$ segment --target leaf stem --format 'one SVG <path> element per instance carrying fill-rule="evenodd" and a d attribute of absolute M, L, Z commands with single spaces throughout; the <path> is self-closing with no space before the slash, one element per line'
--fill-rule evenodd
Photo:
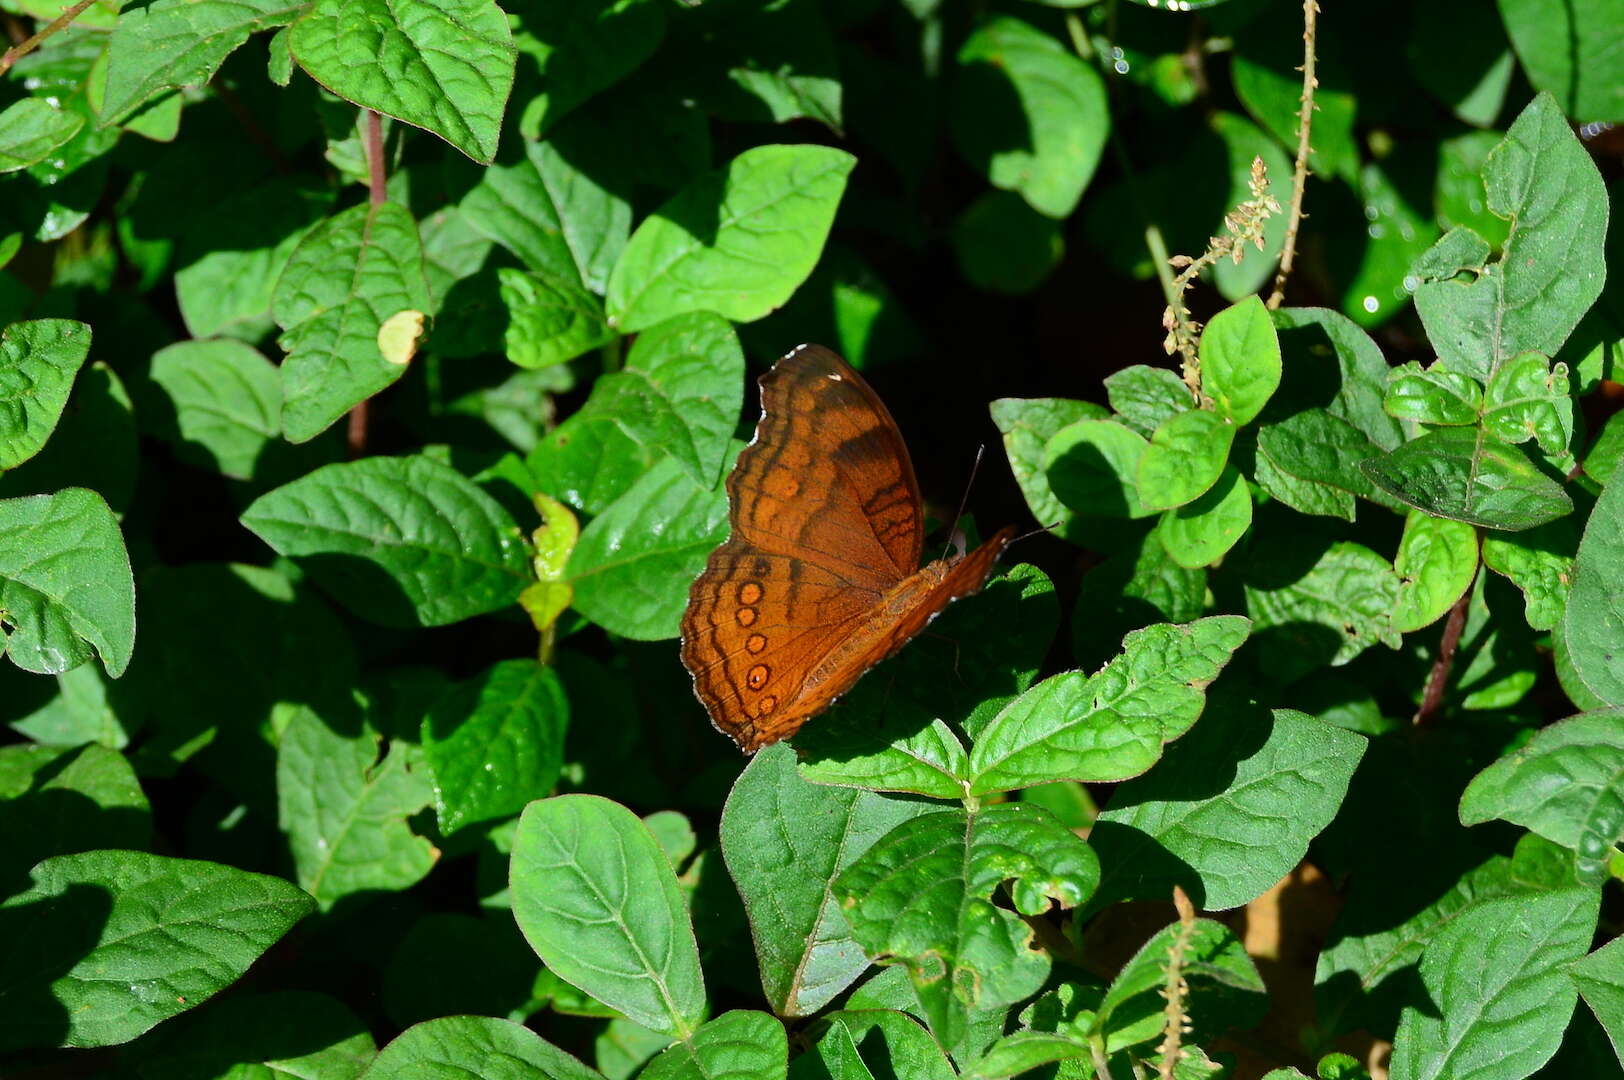
<path fill-rule="evenodd" d="M 1431 669 L 1420 706 L 1413 719 L 1413 725 L 1420 726 L 1426 724 L 1434 716 L 1441 706 L 1458 646 L 1464 627 L 1472 592 L 1470 584 L 1449 612 L 1441 637 L 1438 652 Z"/>
<path fill-rule="evenodd" d="M 78 0 L 37 33 L 9 49 L 0 58 L 0 75 L 4 75 L 18 59 L 39 47 L 47 38 L 63 29 L 96 0 Z"/>
<path fill-rule="evenodd" d="M 1279 266 L 1271 295 L 1265 305 L 1271 310 L 1278 309 L 1284 298 L 1284 288 L 1294 263 L 1296 242 L 1302 217 L 1308 163 L 1311 147 L 1311 120 L 1315 109 L 1314 92 L 1318 85 L 1315 69 L 1316 59 L 1316 31 L 1318 7 L 1316 0 L 1304 0 L 1304 42 L 1303 87 L 1300 102 L 1298 145 L 1293 178 L 1293 192 L 1289 210 L 1287 228 Z"/>

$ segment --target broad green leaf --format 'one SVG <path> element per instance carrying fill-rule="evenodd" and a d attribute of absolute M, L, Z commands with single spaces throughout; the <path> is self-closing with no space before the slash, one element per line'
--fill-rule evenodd
<path fill-rule="evenodd" d="M 1212 488 L 1192 502 L 1164 512 L 1156 530 L 1158 538 L 1172 559 L 1181 566 L 1192 569 L 1209 565 L 1219 560 L 1235 545 L 1250 526 L 1252 519 L 1252 499 L 1245 481 L 1234 467 L 1226 465 L 1224 473 Z"/>
<path fill-rule="evenodd" d="M 282 730 L 277 750 L 276 777 L 279 825 L 287 835 L 298 882 L 326 910 L 348 895 L 375 890 L 403 891 L 427 875 L 440 855 L 428 839 L 413 833 L 407 820 L 430 804 L 433 794 L 427 770 L 413 760 L 407 744 L 396 739 L 380 759 L 380 734 L 364 725 L 352 734 L 334 730 L 329 721 L 310 708 L 298 708 Z"/>
<path fill-rule="evenodd" d="M 1425 368 L 1418 362 L 1412 361 L 1393 369 L 1390 376 L 1384 404 L 1390 416 L 1437 425 L 1466 425 L 1476 423 L 1482 411 L 1483 389 L 1476 379 L 1437 364 Z"/>
<path fill-rule="evenodd" d="M 12 662 L 26 671 L 49 675 L 64 672 L 98 655 L 109 676 L 119 677 L 130 663 L 136 631 L 134 581 L 120 526 L 102 496 L 83 488 L 69 488 L 55 494 L 0 500 L 0 639 Z"/>
<path fill-rule="evenodd" d="M 1091 1056 L 1091 1050 L 1086 1041 L 1062 1035 L 1029 1030 L 1019 1030 L 1001 1038 L 980 1057 L 970 1063 L 961 1075 L 968 1080 L 997 1080 L 1022 1075 L 1043 1065 Z"/>
<path fill-rule="evenodd" d="M 1495 248 L 1504 244 L 1511 223 L 1488 210 L 1483 179 L 1483 167 L 1489 155 L 1502 139 L 1502 133 L 1492 130 L 1479 130 L 1444 139 L 1439 145 L 1438 175 L 1434 188 L 1434 201 L 1440 226 L 1448 231 L 1463 225 Z"/>
<path fill-rule="evenodd" d="M 1282 355 L 1283 370 L 1281 384 L 1263 418 L 1281 418 L 1304 409 L 1321 408 L 1355 427 L 1380 449 L 1393 450 L 1405 440 L 1405 427 L 1382 408 L 1390 367 L 1378 346 L 1363 329 L 1345 316 L 1325 308 L 1283 308 L 1273 313 Z"/>
<path fill-rule="evenodd" d="M 601 1075 L 517 1022 L 485 1016 L 447 1016 L 422 1022 L 404 1031 L 382 1049 L 364 1073 L 369 1080 L 416 1080 L 427 1077 L 479 1076 L 488 1080 L 602 1080 Z"/>
<path fill-rule="evenodd" d="M 163 435 L 174 442 L 180 459 L 236 479 L 249 480 L 268 445 L 280 435 L 281 389 L 276 367 L 252 346 L 225 338 L 209 341 L 187 341 L 166 347 L 153 355 L 150 376 L 167 395 L 173 410 L 173 424 L 165 417 Z"/>
<path fill-rule="evenodd" d="M 1524 594 L 1526 605 L 1525 615 L 1530 628 L 1541 631 L 1551 630 L 1561 621 L 1573 577 L 1578 536 L 1571 519 L 1559 519 L 1546 525 L 1515 534 L 1488 534 L 1482 538 L 1482 558 L 1485 566 L 1509 578 Z"/>
<path fill-rule="evenodd" d="M 951 236 L 962 276 L 974 286 L 988 291 L 1013 295 L 1029 293 L 1036 289 L 1063 258 L 1065 246 L 1060 223 L 1035 211 L 1017 195 L 999 191 L 984 192 L 955 220 Z"/>
<path fill-rule="evenodd" d="M 1479 773 L 1467 787 L 1460 801 L 1460 821 L 1467 826 L 1498 818 L 1523 826 L 1557 844 L 1576 851 L 1579 871 L 1584 880 L 1605 881 L 1614 847 L 1624 835 L 1624 709 L 1609 709 L 1571 717 L 1538 731 L 1529 742 Z"/>
<path fill-rule="evenodd" d="M 487 165 L 495 158 L 503 111 L 513 84 L 516 54 L 505 13 L 491 0 L 320 0 L 292 25 L 289 43 L 294 58 L 318 83 L 343 98 L 438 135 L 474 160 Z"/>
<path fill-rule="evenodd" d="M 160 1031 L 131 1050 L 127 1058 L 134 1059 L 133 1075 L 145 1080 L 201 1080 L 205 1078 L 283 1074 L 320 1080 L 356 1080 L 376 1055 L 375 1043 L 365 1024 L 338 1000 L 313 991 L 283 990 L 258 993 L 235 993 L 191 1015 L 165 1024 Z"/>
<path fill-rule="evenodd" d="M 1375 487 L 1357 467 L 1359 462 L 1381 453 L 1355 426 L 1326 410 L 1314 408 L 1298 412 L 1277 423 L 1267 424 L 1258 429 L 1254 479 L 1266 493 L 1300 512 L 1353 520 L 1357 514 L 1355 496 L 1362 496 L 1386 504 L 1395 501 Z"/>
<path fill-rule="evenodd" d="M 1199 345 L 1203 392 L 1213 399 L 1216 413 L 1237 427 L 1247 425 L 1260 413 L 1280 384 L 1282 371 L 1280 347 L 1270 314 L 1255 294 L 1214 315 L 1203 331 Z"/>
<path fill-rule="evenodd" d="M 1140 458 L 1137 473 L 1137 486 L 1141 503 L 1148 510 L 1164 510 L 1193 501 L 1212 487 L 1222 475 L 1236 431 L 1236 424 L 1215 412 L 1197 409 L 1174 415 L 1157 428 Z"/>
<path fill-rule="evenodd" d="M 586 3 L 550 3 L 534 0 L 510 6 L 510 14 L 517 17 L 514 41 L 521 57 L 521 71 L 533 61 L 542 90 L 524 106 L 519 126 L 527 141 L 544 137 L 552 126 L 573 108 L 617 82 L 641 65 L 656 50 L 665 29 L 665 13 L 659 5 L 645 0 L 592 0 Z"/>
<path fill-rule="evenodd" d="M 590 402 L 541 439 L 526 458 L 526 466 L 542 490 L 588 515 L 601 513 L 628 492 L 664 455 L 656 448 L 639 446 L 612 416 L 590 408 Z"/>
<path fill-rule="evenodd" d="M 119 752 L 94 744 L 68 750 L 29 744 L 0 747 L 0 848 L 7 852 L 8 865 L 18 873 L 45 858 L 107 848 L 145 849 L 151 842 L 152 825 L 149 803 L 129 762 Z"/>
<path fill-rule="evenodd" d="M 1476 529 L 1463 523 L 1412 511 L 1407 517 L 1393 567 L 1399 578 L 1398 596 L 1393 613 L 1393 629 L 1401 633 L 1408 633 L 1430 625 L 1448 611 L 1470 586 L 1477 571 L 1478 553 Z"/>
<path fill-rule="evenodd" d="M 565 281 L 508 267 L 498 269 L 502 303 L 508 310 L 509 320 L 505 334 L 506 354 L 518 367 L 531 369 L 563 364 L 612 340 L 614 336 L 604 317 L 601 301 L 581 286 Z"/>
<path fill-rule="evenodd" d="M 55 676 L 55 693 L 36 676 L 16 669 L 0 668 L 0 683 L 7 679 L 21 680 L 42 697 L 34 699 L 20 685 L 6 696 L 14 705 L 8 725 L 34 743 L 46 747 L 75 747 L 94 742 L 114 750 L 125 749 L 140 719 L 110 703 L 108 681 L 100 667 L 86 664 Z M 40 700 L 39 708 L 29 709 L 34 700 Z M 143 843 L 111 846 L 144 847 Z"/>
<path fill-rule="evenodd" d="M 1048 439 L 1042 456 L 1049 489 L 1071 513 L 1089 516 L 1143 518 L 1155 512 L 1142 505 L 1137 488 L 1139 466 L 1149 444 L 1142 436 L 1111 419 L 1083 419 L 1065 426 Z"/>
<path fill-rule="evenodd" d="M 288 0 L 159 0 L 121 13 L 107 47 L 107 81 L 101 109 L 103 126 L 120 121 L 164 90 L 205 84 L 228 56 L 255 32 L 287 24 L 299 16 L 307 4 Z"/>
<path fill-rule="evenodd" d="M 874 1075 L 859 1053 L 850 1030 L 842 1020 L 836 1019 L 831 1022 L 823 1035 L 815 1045 L 792 1061 L 788 1073 L 790 1080 L 875 1080 Z"/>
<path fill-rule="evenodd" d="M 1624 419 L 1620 419 L 1621 414 L 1615 412 L 1606 422 L 1585 456 L 1583 464 L 1584 474 L 1604 486 L 1618 470 L 1620 463 L 1624 461 Z"/>
<path fill-rule="evenodd" d="M 1416 280 L 1412 269 L 1438 234 L 1429 205 L 1417 199 L 1418 191 L 1404 181 L 1409 173 L 1431 167 L 1431 158 L 1424 159 L 1418 150 L 1380 163 L 1368 162 L 1359 170 L 1357 190 L 1363 209 L 1364 245 L 1341 296 L 1343 312 L 1362 325 L 1375 326 L 1386 322 L 1410 301 Z M 1316 92 L 1316 106 L 1321 100 Z"/>
<path fill-rule="evenodd" d="M 280 554 L 302 559 L 316 580 L 364 618 L 390 626 L 438 626 L 509 605 L 532 579 L 528 555 L 515 524 L 500 505 L 456 471 L 429 458 L 373 458 L 322 467 L 257 499 L 242 515 L 242 523 Z"/>
<path fill-rule="evenodd" d="M 783 1080 L 787 1073 L 788 1041 L 782 1022 L 771 1015 L 759 1011 L 733 1010 L 704 1024 L 689 1037 L 665 1050 L 639 1074 L 640 1080 Z"/>
<path fill-rule="evenodd" d="M 1418 8 L 1410 25 L 1406 51 L 1411 75 L 1462 121 L 1478 127 L 1492 125 L 1502 108 L 1516 62 L 1502 26 L 1493 18 L 1465 21 L 1454 18 L 1446 7 Z"/>
<path fill-rule="evenodd" d="M 647 826 L 622 806 L 593 795 L 565 795 L 535 802 L 524 811 L 514 843 L 511 872 L 513 913 L 530 944 L 552 972 L 645 1027 L 684 1039 L 692 1037 L 706 1004 L 693 930 L 672 869 Z"/>
<path fill-rule="evenodd" d="M 1100 666 L 1118 653 L 1125 633 L 1158 622 L 1190 622 L 1201 616 L 1206 606 L 1207 574 L 1204 569 L 1191 570 L 1177 565 L 1152 531 L 1090 571 L 1083 578 L 1071 623 L 1073 654 L 1086 667 Z"/>
<path fill-rule="evenodd" d="M 1598 171 L 1549 93 L 1542 93 L 1523 111 L 1483 167 L 1489 210 L 1513 223 L 1498 260 L 1489 263 L 1487 244 L 1463 245 L 1460 228 L 1445 236 L 1415 267 L 1422 281 L 1415 293 L 1416 306 L 1441 361 L 1454 370 L 1486 382 L 1510 359 L 1529 350 L 1553 357 L 1601 291 L 1605 273 L 1602 260 L 1607 218 L 1607 195 Z"/>
<path fill-rule="evenodd" d="M 1164 744 L 1184 734 L 1199 716 L 1205 701 L 1205 690 L 1249 633 L 1247 619 L 1220 615 L 1183 626 L 1157 625 L 1133 632 L 1123 640 L 1123 653 L 1091 677 L 1074 670 L 1043 681 L 1007 706 L 980 735 L 971 750 L 972 794 L 981 795 L 1065 779 L 1096 781 L 1124 779 L 1145 771 L 1161 756 Z"/>
<path fill-rule="evenodd" d="M 438 1017 L 465 1014 L 517 1018 L 532 1014 L 553 987 L 564 986 L 544 973 L 539 961 L 525 944 L 510 916 L 505 910 L 488 918 L 440 910 L 417 918 L 393 948 L 383 972 L 382 1004 L 390 1020 L 401 1028 Z M 422 978 L 425 971 L 433 971 L 434 978 Z"/>
<path fill-rule="evenodd" d="M 1505 1076 L 1527 1076 L 1555 1054 L 1578 995 L 1564 968 L 1585 954 L 1596 925 L 1598 891 L 1587 889 L 1567 889 L 1485 902 L 1456 919 L 1430 942 L 1420 966 L 1421 979 L 1432 1002 L 1426 1010 L 1407 1006 L 1394 1043 L 1390 1072 L 1391 1080 L 1429 1080 L 1480 1071 L 1486 1062 Z"/>
<path fill-rule="evenodd" d="M 1238 35 L 1231 69 L 1236 95 L 1258 122 L 1284 146 L 1296 146 L 1302 82 L 1303 46 L 1300 27 L 1282 23 L 1250 26 L 1248 33 Z M 1349 76 L 1337 65 L 1327 68 L 1322 55 L 1319 73 L 1320 85 L 1316 91 L 1310 168 L 1321 178 L 1339 177 L 1351 181 L 1357 177 L 1360 151 L 1354 128 L 1358 100 Z"/>
<path fill-rule="evenodd" d="M 1585 1000 L 1605 1029 L 1616 1053 L 1624 1064 L 1624 937 L 1616 937 L 1611 941 L 1570 966 L 1569 973 Z"/>
<path fill-rule="evenodd" d="M 639 640 L 658 640 L 675 636 L 690 582 L 701 572 L 710 551 L 727 538 L 727 494 L 720 485 L 706 488 L 695 484 L 678 459 L 668 456 L 639 479 L 623 496 L 594 518 L 582 533 L 567 565 L 579 613 L 612 632 Z"/>
<path fill-rule="evenodd" d="M 35 164 L 72 138 L 84 124 L 84 118 L 76 113 L 61 110 L 42 97 L 25 97 L 0 111 L 0 174 L 16 171 Z"/>
<path fill-rule="evenodd" d="M 570 715 L 569 705 L 556 672 L 532 660 L 518 659 L 497 663 L 472 680 L 463 683 L 429 710 L 423 722 L 423 752 L 433 771 L 434 797 L 441 831 L 448 835 L 468 824 L 516 815 L 530 800 L 550 794 L 562 768 L 564 738 Z"/>
<path fill-rule="evenodd" d="M 310 899 L 286 881 L 221 865 L 129 851 L 95 851 L 49 859 L 32 869 L 33 886 L 0 904 L 0 918 L 11 946 L 0 957 L 0 980 L 13 991 L 0 1030 L 0 1047 L 7 1049 L 58 1046 L 107 1046 L 129 1041 L 159 1023 L 202 1002 L 238 979 L 252 962 L 314 908 Z"/>
<path fill-rule="evenodd" d="M 793 750 L 778 744 L 758 752 L 735 783 L 721 815 L 721 849 L 749 916 L 763 988 L 775 1013 L 786 1016 L 812 1015 L 847 988 L 869 965 L 830 889 L 833 878 L 894 826 L 929 809 L 928 804 L 885 797 L 871 792 L 808 783 L 797 772 Z"/>
<path fill-rule="evenodd" d="M 953 137 L 962 155 L 997 188 L 1019 193 L 1036 211 L 1058 220 L 1068 217 L 1076 206 L 1099 161 L 1110 123 L 1103 82 L 1097 72 L 1059 41 L 1024 21 L 1005 16 L 991 19 L 972 33 L 957 53 L 954 81 Z"/>
<path fill-rule="evenodd" d="M 1320 666 L 1346 664 L 1378 642 L 1398 649 L 1400 640 L 1391 623 L 1399 592 L 1400 581 L 1389 561 L 1362 545 L 1345 540 L 1326 546 L 1271 532 L 1250 548 L 1245 573 L 1246 610 L 1256 624 L 1256 633 L 1271 674 L 1285 683 Z"/>
<path fill-rule="evenodd" d="M 41 319 L 13 324 L 0 333 L 0 472 L 14 468 L 35 455 L 44 446 L 61 417 L 76 376 L 89 352 L 92 330 L 84 323 L 63 319 Z"/>
<path fill-rule="evenodd" d="M 821 253 L 855 158 L 841 150 L 813 145 L 758 145 L 735 157 L 726 168 L 701 176 L 661 206 L 636 229 L 609 277 L 607 302 L 611 322 L 622 332 L 641 330 L 678 314 L 708 309 L 734 322 L 750 322 L 781 306 L 810 274 Z"/>
<path fill-rule="evenodd" d="M 917 1016 L 918 1004 L 904 969 L 887 968 L 854 991 L 846 1009 L 826 1015 L 830 1021 L 846 1027 L 854 1044 L 870 1046 L 871 1073 L 876 1067 L 880 1078 L 893 1074 L 913 1080 L 952 1080 L 957 1075 L 940 1046 Z M 898 984 L 909 1000 L 912 1012 L 902 1011 L 896 1004 L 867 1001 L 869 990 L 885 980 L 888 975 L 898 976 L 891 984 Z M 796 1080 L 800 1080 L 800 1073 L 792 1073 Z"/>
<path fill-rule="evenodd" d="M 1197 919 L 1187 932 L 1179 923 L 1164 929 L 1151 938 L 1123 966 L 1100 1001 L 1091 1034 L 1104 1037 L 1108 1048 L 1131 1046 L 1160 1038 L 1167 1019 L 1166 1002 L 1161 992 L 1166 987 L 1168 955 L 1177 937 L 1186 936 L 1184 977 L 1191 987 L 1185 1014 L 1205 1031 L 1221 1030 L 1230 1023 L 1239 1028 L 1252 1027 L 1265 1011 L 1264 984 L 1250 956 L 1233 930 L 1213 920 Z M 1195 1076 L 1213 1075 L 1204 1070 Z"/>
<path fill-rule="evenodd" d="M 1559 484 L 1542 473 L 1525 453 L 1488 436 L 1481 427 L 1436 429 L 1382 457 L 1372 457 L 1359 462 L 1359 469 L 1378 487 L 1408 505 L 1437 516 L 1494 529 L 1514 532 L 1533 528 L 1571 513 L 1573 502 Z"/>
<path fill-rule="evenodd" d="M 1580 124 L 1624 121 L 1624 63 L 1617 49 L 1619 26 L 1624 17 L 1624 6 L 1614 0 L 1553 8 L 1528 0 L 1498 0 L 1499 13 L 1530 83 L 1536 88 L 1559 96 L 1561 111 Z"/>
<path fill-rule="evenodd" d="M 70 487 L 84 487 L 101 493 L 115 512 L 121 515 L 128 507 L 135 488 L 139 463 L 138 438 L 132 401 L 122 381 L 106 363 L 94 360 L 80 374 L 61 420 L 44 448 L 21 466 L 0 476 L 0 498 L 23 495 L 52 494 Z"/>
<path fill-rule="evenodd" d="M 1511 359 L 1494 372 L 1484 392 L 1483 424 L 1492 434 L 1509 443 L 1518 443 L 1533 438 L 1546 453 L 1559 454 L 1568 449 L 1573 437 L 1573 407 L 1566 364 L 1554 364 L 1538 353 L 1525 353 Z"/>
<path fill-rule="evenodd" d="M 801 775 L 813 782 L 911 794 L 951 800 L 964 797 L 970 769 L 963 742 L 950 726 L 910 697 L 889 692 L 890 687 L 883 677 L 865 680 L 841 698 L 840 705 L 795 736 L 796 751 L 806 756 Z"/>
<path fill-rule="evenodd" d="M 1227 701 L 1210 708 L 1191 733 L 1168 748 L 1165 757 L 1150 772 L 1117 788 L 1090 833 L 1090 843 L 1102 859 L 1103 877 L 1095 905 L 1120 899 L 1162 900 L 1176 884 L 1183 887 L 1200 910 L 1220 911 L 1246 904 L 1272 887 L 1302 859 L 1310 842 L 1336 815 L 1367 743 L 1362 737 L 1290 709 L 1273 710 L 1272 717 L 1261 709 Z M 1225 781 L 1221 790 L 1213 791 L 1215 777 Z"/>
<path fill-rule="evenodd" d="M 1069 539 L 1077 538 L 1082 530 L 1071 512 L 1054 493 L 1047 480 L 1046 449 L 1048 441 L 1061 429 L 1081 419 L 1104 419 L 1108 415 L 1105 409 L 1093 403 L 1056 398 L 1040 399 L 1005 398 L 992 402 L 989 408 L 993 421 L 1002 433 L 1006 454 L 1013 474 L 1035 519 L 1046 526 L 1053 526 L 1060 535 Z"/>
<path fill-rule="evenodd" d="M 1191 410 L 1195 405 L 1191 392 L 1179 375 L 1170 369 L 1138 364 L 1120 370 L 1105 378 L 1104 383 L 1115 420 L 1148 438 L 1162 423 L 1177 413 Z"/>
<path fill-rule="evenodd" d="M 459 213 L 475 230 L 511 251 L 531 271 L 560 285 L 580 285 L 600 295 L 629 237 L 631 205 L 566 158 L 556 144 L 525 141 L 522 159 L 502 161 L 481 172 L 477 183 L 460 199 Z"/>
<path fill-rule="evenodd" d="M 959 809 L 923 814 L 896 827 L 837 877 L 834 886 L 856 938 L 871 958 L 889 958 L 906 966 L 933 1032 L 946 1047 L 957 1046 L 966 1034 L 970 1012 L 1012 1004 L 1040 989 L 1049 967 L 1047 955 L 1030 947 L 1031 931 L 1014 913 L 990 902 L 995 890 L 1007 882 L 1015 910 L 1028 916 L 1042 914 L 1054 900 L 1063 908 L 1076 906 L 1088 898 L 1098 882 L 1098 863 L 1089 847 L 1039 807 L 1007 802 L 972 811 Z"/>
<path fill-rule="evenodd" d="M 1593 509 L 1581 540 L 1557 651 L 1568 660 L 1573 675 L 1588 693 L 1607 705 L 1624 705 L 1624 671 L 1616 661 L 1624 647 L 1624 580 L 1618 572 L 1624 544 L 1624 482 L 1615 474 Z"/>

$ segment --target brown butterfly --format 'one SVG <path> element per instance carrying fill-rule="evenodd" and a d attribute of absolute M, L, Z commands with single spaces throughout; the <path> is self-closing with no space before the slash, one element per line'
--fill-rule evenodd
<path fill-rule="evenodd" d="M 732 537 L 713 551 L 692 587 L 681 625 L 682 659 L 715 726 L 749 754 L 791 735 L 853 686 L 868 669 L 897 651 L 954 599 L 979 591 L 1014 532 L 1006 527 L 969 554 L 919 566 L 924 537 L 923 508 L 912 464 L 897 425 L 875 391 L 840 357 L 819 345 L 804 345 L 784 356 L 761 380 L 762 415 L 753 438 L 727 479 Z"/>

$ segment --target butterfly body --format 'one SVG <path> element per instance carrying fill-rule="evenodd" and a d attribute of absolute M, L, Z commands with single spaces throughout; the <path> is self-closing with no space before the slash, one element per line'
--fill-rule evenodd
<path fill-rule="evenodd" d="M 786 737 L 848 690 L 870 667 L 899 650 L 953 599 L 979 590 L 1013 532 L 1007 528 L 966 556 L 919 566 L 924 534 L 922 506 L 910 459 L 894 421 L 874 391 L 839 356 L 818 346 L 801 346 L 761 378 L 763 418 L 727 481 L 732 537 L 714 551 L 692 587 L 682 622 L 682 659 L 714 724 L 748 753 Z"/>

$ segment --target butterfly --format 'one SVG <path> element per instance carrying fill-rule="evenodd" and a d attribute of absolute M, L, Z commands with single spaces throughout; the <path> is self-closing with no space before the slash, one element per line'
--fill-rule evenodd
<path fill-rule="evenodd" d="M 726 480 L 732 536 L 713 551 L 692 587 L 681 623 L 681 658 L 714 725 L 748 754 L 790 736 L 854 685 L 866 671 L 901 648 L 954 599 L 979 591 L 1015 532 L 1007 526 L 970 553 L 919 565 L 925 534 L 922 503 L 911 460 L 895 421 L 875 391 L 838 355 L 819 345 L 801 345 L 760 378 L 762 414 L 753 439 Z"/>

